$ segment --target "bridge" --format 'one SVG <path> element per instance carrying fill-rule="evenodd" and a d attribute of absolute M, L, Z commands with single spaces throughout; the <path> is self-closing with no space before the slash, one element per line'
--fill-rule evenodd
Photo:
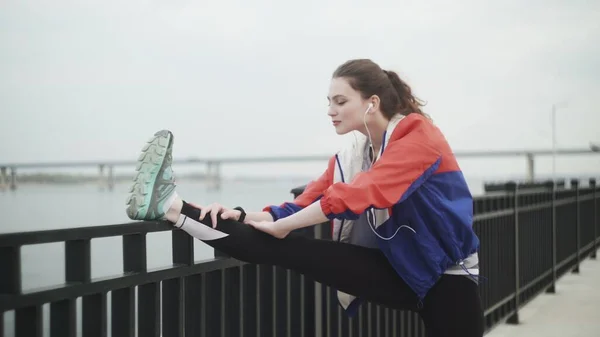
<path fill-rule="evenodd" d="M 79 326 L 84 337 L 106 337 L 108 332 L 118 337 L 149 336 L 155 337 L 224 336 L 262 337 L 267 336 L 324 336 L 425 336 L 424 325 L 414 312 L 393 310 L 373 303 L 363 303 L 356 318 L 346 317 L 337 303 L 334 290 L 293 271 L 274 266 L 249 264 L 231 258 L 216 250 L 212 259 L 194 262 L 194 238 L 164 222 L 133 222 L 124 224 L 16 233 L 0 234 L 0 313 L 14 313 L 14 321 L 3 327 L 0 319 L 0 337 L 43 336 L 44 330 L 43 320 L 49 320 L 47 337 L 75 337 Z M 480 256 L 480 273 L 487 278 L 480 283 L 480 293 L 485 313 L 486 334 L 493 336 L 495 328 L 507 323 L 513 327 L 510 337 L 531 327 L 521 325 L 526 306 L 541 295 L 558 297 L 561 293 L 556 284 L 569 275 L 586 278 L 580 267 L 587 258 L 596 259 L 600 241 L 600 189 L 593 178 L 585 182 L 574 179 L 566 186 L 553 181 L 524 185 L 508 182 L 498 191 L 474 198 L 474 228 L 481 241 Z M 39 289 L 23 290 L 21 250 L 25 246 L 58 242 L 64 244 L 65 283 Z M 122 237 L 122 273 L 111 277 L 92 278 L 91 241 L 107 237 Z M 152 269 L 147 267 L 147 234 L 166 231 L 171 234 L 172 265 Z M 302 235 L 327 240 L 331 239 L 327 223 L 298 231 Z M 597 292 L 597 280 L 588 280 L 589 288 L 580 289 L 581 294 Z M 44 317 L 42 308 L 49 304 L 49 317 Z M 295 197 L 303 191 L 301 187 L 291 190 Z M 592 302 L 598 312 L 600 304 Z"/>
<path fill-rule="evenodd" d="M 95 160 L 93 161 L 46 162 L 16 163 L 0 163 L 0 190 L 7 188 L 13 190 L 17 189 L 18 180 L 17 173 L 19 169 L 87 168 L 98 167 L 99 172 L 98 181 L 101 185 L 113 189 L 115 182 L 114 167 L 134 167 L 138 163 L 134 160 Z M 206 179 L 210 186 L 217 189 L 221 186 L 221 166 L 229 164 L 242 164 L 320 162 L 326 162 L 331 155 L 309 155 L 307 156 L 272 156 L 250 157 L 210 158 L 196 158 L 174 159 L 173 164 L 178 166 L 189 165 L 206 165 Z M 600 154 L 600 146 L 591 143 L 589 148 L 540 149 L 521 150 L 461 151 L 454 153 L 459 158 L 523 157 L 527 160 L 526 181 L 535 181 L 535 157 L 548 156 L 587 155 Z M 106 168 L 107 174 L 103 174 Z"/>

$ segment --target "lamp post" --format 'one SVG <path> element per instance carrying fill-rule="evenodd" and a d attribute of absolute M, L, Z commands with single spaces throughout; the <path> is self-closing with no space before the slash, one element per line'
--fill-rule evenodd
<path fill-rule="evenodd" d="M 566 107 L 566 102 L 559 102 L 561 103 L 556 103 L 552 105 L 551 115 L 552 121 L 552 178 L 555 184 L 556 184 L 556 154 L 557 150 L 556 133 L 556 112 L 557 108 L 562 107 Z"/>

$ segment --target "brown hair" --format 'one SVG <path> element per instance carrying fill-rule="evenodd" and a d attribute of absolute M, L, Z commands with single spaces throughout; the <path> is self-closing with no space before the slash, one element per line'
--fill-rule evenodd
<path fill-rule="evenodd" d="M 385 117 L 390 119 L 397 113 L 404 115 L 416 113 L 429 117 L 421 111 L 420 107 L 425 105 L 420 100 L 413 95 L 411 89 L 394 71 L 384 70 L 378 65 L 369 59 L 357 59 L 350 60 L 339 66 L 333 73 L 333 78 L 346 78 L 353 89 L 359 91 L 364 99 L 377 95 L 380 99 L 380 108 Z"/>

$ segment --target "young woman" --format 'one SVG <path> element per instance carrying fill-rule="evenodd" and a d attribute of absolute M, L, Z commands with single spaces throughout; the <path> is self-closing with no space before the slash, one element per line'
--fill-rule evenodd
<path fill-rule="evenodd" d="M 215 248 L 237 259 L 250 263 L 275 265 L 295 270 L 338 290 L 339 303 L 350 315 L 356 311 L 360 299 L 397 309 L 418 311 L 431 336 L 483 336 L 483 314 L 477 286 L 479 241 L 472 228 L 472 197 L 452 151 L 441 132 L 420 109 L 419 101 L 412 95 L 411 90 L 394 72 L 383 70 L 370 60 L 361 59 L 345 62 L 333 74 L 329 91 L 329 114 L 338 135 L 358 131 L 355 141 L 331 158 L 324 173 L 306 187 L 305 192 L 292 202 L 267 207 L 261 212 L 245 212 L 242 208 L 228 209 L 218 204 L 202 207 L 185 202 L 177 195 L 171 166 L 173 135 L 165 130 L 157 132 L 144 148 L 128 204 L 127 213 L 134 220 L 164 219 Z M 295 229 L 313 225 L 331 220 L 333 241 L 312 239 L 289 233 Z"/>

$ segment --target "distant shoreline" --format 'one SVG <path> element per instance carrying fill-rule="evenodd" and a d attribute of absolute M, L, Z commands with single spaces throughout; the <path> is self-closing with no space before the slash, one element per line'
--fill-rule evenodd
<path fill-rule="evenodd" d="M 40 174 L 21 174 L 17 176 L 17 185 L 71 185 L 94 184 L 108 184 L 108 178 L 106 175 L 101 178 L 97 175 L 83 174 Z M 293 176 L 274 177 L 272 176 L 257 177 L 249 176 L 239 176 L 229 177 L 220 178 L 224 181 L 259 182 L 263 181 L 292 180 L 304 180 L 307 182 L 314 178 L 309 177 Z M 205 174 L 186 174 L 177 176 L 177 181 L 192 181 L 205 182 L 210 181 Z M 130 183 L 133 179 L 134 175 L 114 175 L 113 182 L 116 184 Z M 8 185 L 9 181 L 4 181 Z"/>

